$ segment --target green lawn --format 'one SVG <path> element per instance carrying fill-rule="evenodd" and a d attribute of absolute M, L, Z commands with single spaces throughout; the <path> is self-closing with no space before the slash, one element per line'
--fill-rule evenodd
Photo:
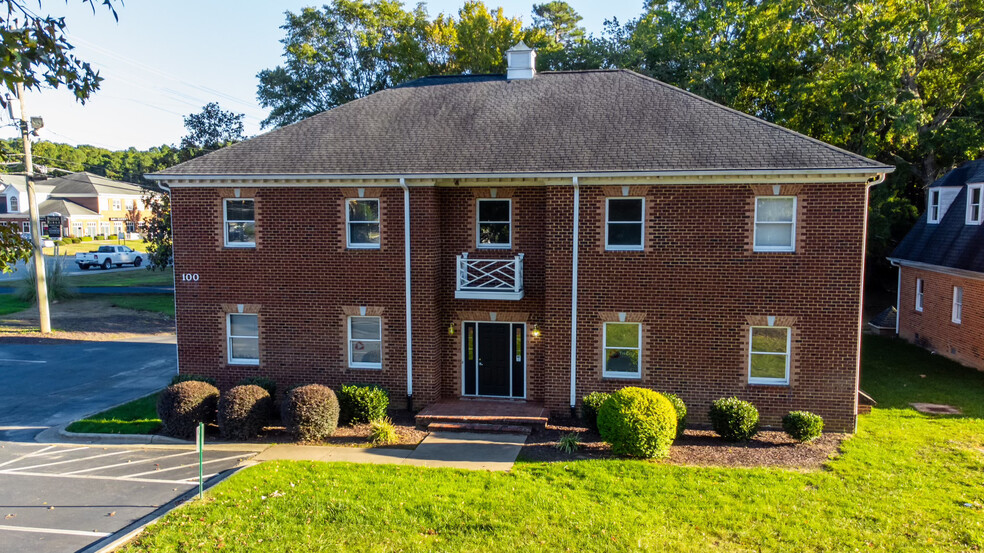
<path fill-rule="evenodd" d="M 18 299 L 12 294 L 0 294 L 0 315 L 4 315 L 21 311 L 32 306 L 32 303 L 23 301 Z"/>
<path fill-rule="evenodd" d="M 174 298 L 173 294 L 121 294 L 119 295 L 93 296 L 102 298 L 110 301 L 113 306 L 128 309 L 161 313 L 174 317 L 175 313 Z"/>
<path fill-rule="evenodd" d="M 984 376 L 894 339 L 865 337 L 862 387 L 881 402 L 870 415 L 862 417 L 858 434 L 843 444 L 843 454 L 819 471 L 687 467 L 640 461 L 585 461 L 551 464 L 519 462 L 509 474 L 393 466 L 289 462 L 267 463 L 244 470 L 209 492 L 205 499 L 171 513 L 122 551 L 525 551 L 648 551 L 703 552 L 980 551 L 984 546 Z M 911 401 L 946 402 L 964 409 L 964 416 L 927 416 L 908 408 Z"/>
<path fill-rule="evenodd" d="M 157 415 L 156 406 L 158 394 L 154 394 L 138 399 L 117 407 L 72 423 L 65 429 L 70 432 L 85 433 L 144 434 L 155 432 L 160 427 L 161 422 Z"/>
<path fill-rule="evenodd" d="M 90 273 L 72 277 L 70 281 L 71 285 L 77 287 L 114 287 L 137 286 L 174 286 L 173 269 L 169 268 L 163 271 L 157 270 L 153 271 L 145 269 L 105 273 L 101 273 L 98 269 L 90 270 Z"/>
<path fill-rule="evenodd" d="M 102 245 L 125 245 L 137 251 L 146 252 L 147 242 L 140 240 L 128 240 L 124 242 L 120 242 L 116 240 L 104 240 L 102 241 L 92 241 L 69 244 L 58 246 L 58 256 L 69 255 L 73 256 L 77 253 L 95 251 Z M 44 255 L 54 255 L 54 247 L 43 248 Z"/>

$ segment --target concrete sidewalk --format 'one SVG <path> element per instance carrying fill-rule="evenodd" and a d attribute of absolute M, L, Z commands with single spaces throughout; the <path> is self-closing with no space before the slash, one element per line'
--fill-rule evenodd
<path fill-rule="evenodd" d="M 274 460 L 305 460 L 316 461 L 411 465 L 417 466 L 457 468 L 473 470 L 507 471 L 511 469 L 526 439 L 525 435 L 511 434 L 459 433 L 453 432 L 432 432 L 414 449 L 386 448 L 361 448 L 326 446 L 274 445 L 251 459 L 256 462 Z"/>

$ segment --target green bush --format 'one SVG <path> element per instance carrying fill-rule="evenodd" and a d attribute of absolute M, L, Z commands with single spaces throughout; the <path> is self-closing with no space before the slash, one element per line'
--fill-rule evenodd
<path fill-rule="evenodd" d="M 59 263 L 57 259 L 48 257 L 44 259 L 45 267 L 45 281 L 48 301 L 57 301 L 77 297 L 77 290 L 71 286 L 71 278 L 63 268 L 63 264 Z M 36 275 L 33 262 L 28 262 L 26 275 L 17 282 L 14 293 L 15 297 L 19 300 L 33 304 L 37 302 L 37 294 Z"/>
<path fill-rule="evenodd" d="M 592 392 L 582 398 L 581 413 L 581 418 L 588 427 L 594 430 L 598 430 L 597 421 L 598 411 L 601 405 L 611 394 L 603 392 Z"/>
<path fill-rule="evenodd" d="M 83 236 L 80 238 L 80 242 L 88 242 L 93 240 L 94 239 L 90 236 Z"/>
<path fill-rule="evenodd" d="M 718 399 L 712 403 L 709 414 L 713 430 L 724 439 L 730 441 L 746 441 L 750 439 L 757 433 L 759 417 L 757 409 L 751 403 L 741 400 L 736 397 Z"/>
<path fill-rule="evenodd" d="M 242 440 L 254 438 L 261 432 L 267 421 L 272 410 L 272 400 L 268 392 L 262 387 L 255 385 L 241 385 L 231 388 L 221 395 L 218 402 L 217 420 L 222 436 L 227 439 Z"/>
<path fill-rule="evenodd" d="M 157 411 L 162 423 L 162 432 L 166 435 L 178 438 L 188 439 L 192 437 L 199 423 L 210 423 L 215 421 L 217 403 L 219 396 L 219 390 L 208 383 L 196 381 L 187 381 L 172 385 L 161 391 L 158 397 Z"/>
<path fill-rule="evenodd" d="M 316 384 L 294 387 L 287 393 L 281 406 L 283 422 L 287 431 L 298 441 L 310 441 L 323 439 L 331 436 L 337 427 L 339 418 L 339 405 L 335 393 L 328 387 Z"/>
<path fill-rule="evenodd" d="M 253 376 L 244 378 L 238 382 L 237 386 L 250 385 L 256 385 L 266 390 L 272 400 L 275 400 L 276 396 L 277 386 L 276 381 L 270 378 L 259 376 Z"/>
<path fill-rule="evenodd" d="M 186 373 L 181 373 L 174 376 L 169 384 L 174 385 L 182 382 L 193 381 L 204 382 L 213 386 L 217 385 L 216 381 L 214 378 L 196 374 Z"/>
<path fill-rule="evenodd" d="M 350 424 L 367 423 L 384 418 L 389 404 L 388 392 L 378 386 L 370 384 L 348 384 L 342 386 L 338 394 L 338 398 L 340 409 L 340 420 L 342 424 Z"/>
<path fill-rule="evenodd" d="M 818 439 L 822 434 L 824 423 L 821 416 L 807 411 L 793 411 L 784 416 L 782 420 L 782 427 L 787 434 L 794 439 L 801 442 L 809 442 Z"/>
<path fill-rule="evenodd" d="M 81 237 L 73 237 L 71 238 L 70 239 L 71 243 L 76 244 L 81 243 L 82 241 Z"/>
<path fill-rule="evenodd" d="M 386 445 L 398 443 L 399 439 L 395 427 L 390 419 L 387 417 L 372 421 L 370 424 L 370 439 L 373 444 L 378 445 Z"/>
<path fill-rule="evenodd" d="M 66 245 L 66 241 L 61 239 L 53 241 L 53 242 L 55 246 L 62 246 Z"/>
<path fill-rule="evenodd" d="M 565 453 L 571 454 L 577 451 L 581 445 L 581 435 L 575 431 L 570 433 L 567 433 L 561 436 L 556 445 L 556 448 Z"/>
<path fill-rule="evenodd" d="M 687 408 L 684 402 L 675 394 L 664 393 L 663 395 L 668 399 L 673 406 L 676 413 L 677 421 L 677 432 L 676 436 L 679 437 L 683 435 L 686 425 Z"/>
<path fill-rule="evenodd" d="M 652 390 L 634 387 L 627 387 L 614 392 L 601 406 L 598 412 L 597 422 L 600 435 L 608 443 L 616 454 L 647 458 L 665 457 L 676 434 L 676 413 L 670 401 L 663 395 Z"/>
<path fill-rule="evenodd" d="M 106 240 L 106 236 L 101 234 L 94 236 L 94 239 L 98 241 L 102 241 Z"/>

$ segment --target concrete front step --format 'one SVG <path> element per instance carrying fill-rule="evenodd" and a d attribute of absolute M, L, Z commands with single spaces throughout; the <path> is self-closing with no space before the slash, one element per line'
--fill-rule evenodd
<path fill-rule="evenodd" d="M 427 430 L 433 432 L 437 431 L 452 432 L 466 432 L 500 434 L 518 434 L 529 435 L 532 431 L 531 426 L 524 425 L 478 423 L 439 422 L 432 422 L 427 425 Z"/>
<path fill-rule="evenodd" d="M 479 416 L 457 415 L 437 415 L 417 414 L 416 419 L 417 428 L 426 429 L 433 428 L 435 424 L 485 425 L 496 426 L 514 426 L 527 427 L 531 430 L 542 430 L 548 422 L 548 417 L 526 416 Z"/>

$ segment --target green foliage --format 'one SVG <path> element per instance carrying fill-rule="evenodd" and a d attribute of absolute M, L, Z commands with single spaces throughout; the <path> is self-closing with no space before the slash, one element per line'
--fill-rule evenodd
<path fill-rule="evenodd" d="M 348 384 L 341 387 L 338 394 L 338 399 L 341 411 L 340 420 L 342 424 L 354 424 L 370 422 L 384 418 L 389 404 L 388 392 L 378 386 L 370 384 Z"/>
<path fill-rule="evenodd" d="M 244 133 L 243 120 L 246 114 L 236 114 L 232 112 L 223 111 L 217 102 L 210 102 L 204 106 L 201 112 L 184 117 L 184 125 L 189 133 L 182 139 L 181 148 L 201 150 L 214 150 L 229 144 L 241 141 L 245 138 Z"/>
<path fill-rule="evenodd" d="M 0 315 L 4 315 L 12 313 L 16 313 L 28 309 L 32 304 L 18 299 L 11 294 L 0 294 Z"/>
<path fill-rule="evenodd" d="M 598 427 L 602 438 L 610 444 L 614 453 L 620 455 L 627 455 L 644 458 L 660 458 L 668 455 L 670 446 L 676 434 L 676 413 L 670 401 L 660 393 L 648 389 L 633 387 L 627 387 L 614 392 L 601 406 L 598 413 Z"/>
<path fill-rule="evenodd" d="M 298 441 L 313 441 L 323 439 L 331 436 L 337 428 L 339 417 L 339 405 L 335 393 L 328 387 L 315 384 L 296 387 L 288 391 L 281 406 L 282 418 L 287 431 Z"/>
<path fill-rule="evenodd" d="M 718 399 L 713 402 L 709 411 L 709 416 L 713 430 L 725 440 L 738 442 L 750 440 L 757 432 L 759 417 L 757 409 L 751 403 L 741 400 L 736 397 Z"/>
<path fill-rule="evenodd" d="M 148 255 L 147 264 L 148 270 L 164 270 L 173 263 L 173 247 L 171 229 L 171 211 L 169 194 L 160 192 L 148 191 L 143 198 L 144 204 L 150 212 L 145 221 L 145 226 L 143 230 L 144 238 L 147 242 L 147 251 Z"/>
<path fill-rule="evenodd" d="M 220 396 L 218 403 L 217 421 L 222 435 L 225 439 L 244 440 L 256 437 L 262 430 L 272 410 L 272 398 L 266 389 L 256 385 L 239 385 L 228 390 Z"/>
<path fill-rule="evenodd" d="M 375 420 L 370 423 L 370 442 L 376 445 L 388 445 L 398 443 L 399 439 L 396 429 L 391 420 L 387 417 Z"/>
<path fill-rule="evenodd" d="M 45 258 L 44 262 L 45 268 L 45 279 L 48 301 L 58 301 L 75 297 L 78 291 L 72 286 L 71 278 L 57 259 Z M 37 303 L 37 284 L 36 273 L 33 262 L 28 262 L 25 276 L 18 281 L 14 292 L 16 297 L 24 302 Z"/>
<path fill-rule="evenodd" d="M 610 395 L 609 393 L 601 392 L 592 392 L 582 398 L 581 413 L 581 418 L 588 427 L 597 431 L 597 419 L 599 408 Z"/>
<path fill-rule="evenodd" d="M 214 378 L 201 375 L 185 373 L 181 373 L 174 376 L 169 384 L 174 385 L 183 382 L 194 381 L 203 382 L 216 387 L 216 381 Z"/>
<path fill-rule="evenodd" d="M 66 431 L 77 433 L 141 434 L 148 434 L 157 431 L 161 426 L 161 421 L 157 414 L 156 406 L 159 394 L 155 393 L 74 422 L 66 427 Z"/>
<path fill-rule="evenodd" d="M 31 257 L 33 250 L 31 243 L 20 236 L 15 226 L 4 225 L 0 225 L 0 273 L 4 273 L 12 271 L 12 266 L 18 261 L 28 261 Z"/>
<path fill-rule="evenodd" d="M 82 236 L 84 237 L 80 237 L 80 241 L 83 242 L 89 242 L 93 240 L 94 239 L 90 236 Z"/>
<path fill-rule="evenodd" d="M 118 295 L 103 295 L 100 299 L 109 301 L 112 306 L 132 310 L 159 313 L 173 317 L 175 316 L 175 307 L 173 294 L 120 294 Z"/>
<path fill-rule="evenodd" d="M 267 391 L 267 392 L 271 398 L 276 398 L 277 385 L 276 381 L 268 377 L 256 376 L 252 376 L 241 379 L 237 385 L 241 386 L 246 385 L 255 385 L 260 387 Z"/>
<path fill-rule="evenodd" d="M 556 445 L 557 449 L 565 453 L 571 454 L 577 451 L 581 446 L 581 435 L 575 431 L 570 433 L 567 433 L 561 436 Z"/>
<path fill-rule="evenodd" d="M 157 413 L 162 422 L 162 432 L 166 435 L 178 438 L 187 439 L 192 437 L 199 423 L 210 423 L 216 421 L 216 411 L 219 394 L 218 389 L 208 383 L 199 381 L 185 381 L 167 387 L 159 394 L 157 404 Z"/>
<path fill-rule="evenodd" d="M 677 395 L 665 393 L 663 394 L 672 405 L 676 413 L 677 421 L 677 432 L 676 436 L 679 437 L 683 435 L 686 425 L 687 408 L 684 402 Z"/>
<path fill-rule="evenodd" d="M 823 425 L 823 420 L 821 416 L 810 412 L 802 411 L 795 411 L 789 413 L 782 418 L 782 426 L 785 432 L 791 437 L 801 442 L 809 442 L 817 439 L 822 435 Z"/>

